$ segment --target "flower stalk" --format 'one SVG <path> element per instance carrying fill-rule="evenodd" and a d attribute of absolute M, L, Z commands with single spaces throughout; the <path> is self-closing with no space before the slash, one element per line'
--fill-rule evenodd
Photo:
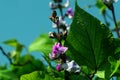
<path fill-rule="evenodd" d="M 69 75 L 70 73 L 79 74 L 81 69 L 81 68 L 74 60 L 70 60 L 70 58 L 65 54 L 68 49 L 69 48 L 62 45 L 64 43 L 61 41 L 65 41 L 67 37 L 68 33 L 68 27 L 69 27 L 66 23 L 64 19 L 66 18 L 64 17 L 72 18 L 74 15 L 74 11 L 73 13 L 72 8 L 68 8 L 68 9 L 65 13 L 64 15 L 63 10 L 63 8 L 65 8 L 69 6 L 69 0 L 66 0 L 68 1 L 64 4 L 61 4 L 62 1 L 61 0 L 59 1 L 60 0 L 55 0 L 54 4 L 53 2 L 50 2 L 50 7 L 53 11 L 51 17 L 50 15 L 50 19 L 53 23 L 55 29 L 56 27 L 57 31 L 58 32 L 51 32 L 49 33 L 49 37 L 57 40 L 57 42 L 53 45 L 51 53 L 50 52 L 49 56 L 51 60 L 55 60 L 59 62 L 58 63 L 56 67 L 56 70 L 59 72 L 63 70 L 64 70 L 65 75 L 64 78 L 66 80 L 71 80 L 69 79 Z M 59 18 L 56 11 L 55 10 L 55 9 L 59 9 L 60 13 L 61 16 Z"/>
<path fill-rule="evenodd" d="M 14 64 L 12 62 L 12 60 L 3 49 L 0 45 L 0 49 L 4 56 L 6 56 L 9 61 L 10 64 Z"/>
<path fill-rule="evenodd" d="M 111 10 L 113 18 L 114 23 L 116 28 L 116 32 L 119 39 L 120 37 L 119 28 L 118 27 L 115 15 L 114 7 L 112 3 L 111 5 L 112 9 Z"/>

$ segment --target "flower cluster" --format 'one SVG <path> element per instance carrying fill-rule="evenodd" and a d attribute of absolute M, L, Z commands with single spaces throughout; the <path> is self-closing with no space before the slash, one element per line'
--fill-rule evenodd
<path fill-rule="evenodd" d="M 58 62 L 57 67 L 56 65 L 56 70 L 59 71 L 65 70 L 66 71 L 72 73 L 80 73 L 81 68 L 80 67 L 74 60 L 70 60 L 70 58 L 65 54 L 68 49 L 69 48 L 62 45 L 63 42 L 61 41 L 65 41 L 67 37 L 69 28 L 69 25 L 65 22 L 64 18 L 65 20 L 65 17 L 67 17 L 71 19 L 72 19 L 73 15 L 74 17 L 74 13 L 72 9 L 73 8 L 68 8 L 64 15 L 63 14 L 62 10 L 63 8 L 67 8 L 69 5 L 69 0 L 66 0 L 66 3 L 64 4 L 62 4 L 62 0 L 52 0 L 54 1 L 50 2 L 50 7 L 52 10 L 52 15 L 50 16 L 50 20 L 51 20 L 53 24 L 53 28 L 56 28 L 57 30 L 57 32 L 50 32 L 49 35 L 50 38 L 53 38 L 57 40 L 57 42 L 53 45 L 52 50 L 52 51 L 49 55 L 50 59 L 53 60 L 57 60 Z M 57 12 L 54 10 L 59 9 L 60 11 L 61 16 L 59 17 L 57 16 Z"/>
<path fill-rule="evenodd" d="M 52 52 L 53 53 L 49 54 L 50 59 L 57 59 L 58 57 L 66 52 L 68 48 L 63 46 L 59 43 L 55 43 L 55 44 L 52 49 Z"/>
<path fill-rule="evenodd" d="M 74 60 L 71 61 L 68 57 L 68 55 L 67 57 L 65 53 L 68 49 L 68 48 L 63 46 L 59 43 L 55 43 L 54 47 L 53 45 L 52 51 L 49 55 L 50 59 L 53 60 L 57 60 L 59 62 L 56 67 L 56 70 L 59 72 L 63 70 L 65 70 L 71 73 L 80 73 L 81 68 L 80 67 Z"/>

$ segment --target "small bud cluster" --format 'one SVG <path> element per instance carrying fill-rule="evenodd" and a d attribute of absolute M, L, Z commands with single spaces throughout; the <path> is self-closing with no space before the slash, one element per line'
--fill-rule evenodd
<path fill-rule="evenodd" d="M 54 3 L 52 0 L 49 4 L 50 8 L 52 9 L 65 8 L 69 6 L 69 2 L 71 1 L 67 0 L 65 4 L 62 5 L 62 0 L 54 0 Z"/>
<path fill-rule="evenodd" d="M 72 9 L 73 8 L 68 8 L 69 9 L 65 12 L 64 16 L 62 10 L 63 8 L 67 8 L 69 6 L 70 1 L 68 0 L 66 0 L 66 3 L 64 4 L 62 4 L 62 0 L 52 0 L 54 1 L 50 2 L 50 7 L 52 10 L 52 15 L 50 16 L 50 20 L 51 20 L 53 24 L 53 28 L 56 28 L 57 30 L 57 32 L 49 32 L 49 37 L 57 40 L 58 42 L 55 43 L 52 48 L 52 51 L 49 55 L 50 59 L 53 60 L 57 60 L 58 62 L 57 67 L 56 65 L 56 70 L 60 72 L 60 71 L 64 70 L 71 73 L 80 73 L 81 68 L 80 67 L 74 60 L 70 60 L 70 58 L 65 54 L 68 49 L 69 48 L 62 45 L 62 41 L 65 41 L 67 37 L 69 28 L 69 25 L 65 22 L 64 18 L 65 20 L 65 17 L 67 17 L 71 19 L 72 19 L 73 15 L 74 17 L 74 13 Z M 59 9 L 61 14 L 61 17 L 57 16 L 57 12 L 54 10 Z"/>

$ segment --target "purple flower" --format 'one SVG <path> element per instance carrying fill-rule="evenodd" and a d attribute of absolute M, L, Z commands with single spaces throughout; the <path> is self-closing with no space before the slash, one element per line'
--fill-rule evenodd
<path fill-rule="evenodd" d="M 55 44 L 52 49 L 52 53 L 48 55 L 50 56 L 49 57 L 52 59 L 55 59 L 59 57 L 60 54 L 64 54 L 67 50 L 68 48 L 63 46 L 59 43 L 55 43 Z"/>
<path fill-rule="evenodd" d="M 73 12 L 72 8 L 68 8 L 67 13 L 66 11 L 66 16 L 68 16 L 68 18 L 72 18 L 74 16 L 74 12 Z"/>
<path fill-rule="evenodd" d="M 61 70 L 65 70 L 71 73 L 80 73 L 81 67 L 73 60 L 71 61 L 66 61 L 66 63 L 57 64 L 56 69 L 56 70 L 60 72 Z"/>
<path fill-rule="evenodd" d="M 61 70 L 61 64 L 57 64 L 56 69 L 59 73 Z"/>
<path fill-rule="evenodd" d="M 71 61 L 66 63 L 68 67 L 66 70 L 66 71 L 76 73 L 80 73 L 81 67 L 73 60 Z"/>

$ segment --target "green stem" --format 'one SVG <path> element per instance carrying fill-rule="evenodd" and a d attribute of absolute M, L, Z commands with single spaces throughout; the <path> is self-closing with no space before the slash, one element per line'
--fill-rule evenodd
<path fill-rule="evenodd" d="M 62 8 L 61 4 L 59 4 L 59 8 L 62 19 L 64 17 L 63 14 Z"/>
<path fill-rule="evenodd" d="M 89 74 L 88 76 L 86 72 L 85 74 L 85 72 L 81 70 L 81 72 L 88 80 L 92 80 L 89 76 Z"/>
<path fill-rule="evenodd" d="M 11 59 L 5 52 L 1 46 L 0 45 L 0 49 L 4 56 L 6 56 L 10 63 L 11 64 L 13 64 Z"/>
<path fill-rule="evenodd" d="M 107 27 L 111 26 L 110 25 L 108 21 L 107 20 L 106 15 L 106 11 L 105 9 L 102 13 L 103 17 Z"/>
<path fill-rule="evenodd" d="M 114 22 L 116 29 L 117 36 L 120 38 L 119 30 L 116 19 L 115 14 L 114 7 L 112 3 L 111 5 L 112 9 L 111 10 Z"/>
<path fill-rule="evenodd" d="M 60 33 L 59 26 L 59 22 L 57 22 L 57 27 L 58 35 Z"/>

